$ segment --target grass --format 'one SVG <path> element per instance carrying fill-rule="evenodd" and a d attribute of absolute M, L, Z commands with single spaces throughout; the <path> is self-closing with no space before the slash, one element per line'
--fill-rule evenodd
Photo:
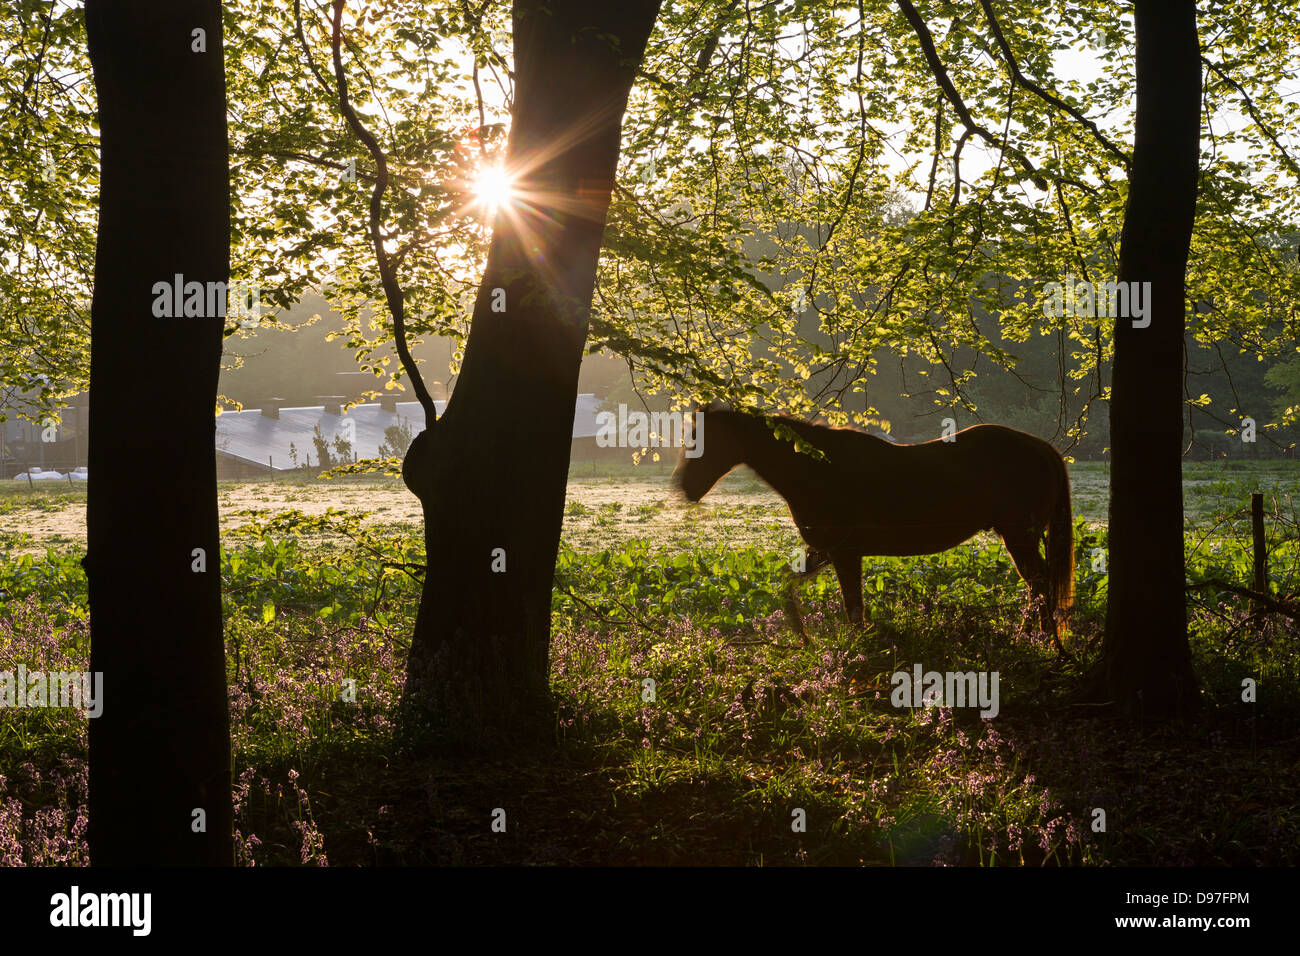
<path fill-rule="evenodd" d="M 565 525 L 565 537 L 578 550 L 600 550 L 632 537 L 652 539 L 672 547 L 691 547 L 702 533 L 707 543 L 764 543 L 785 530 L 794 534 L 784 502 L 747 468 L 739 468 L 717 485 L 702 508 L 687 507 L 670 483 L 671 463 L 636 465 L 620 462 L 575 463 L 571 470 Z M 373 521 L 415 527 L 421 519 L 418 504 L 397 477 L 361 475 L 325 480 L 306 472 L 268 479 L 219 482 L 219 496 L 227 531 L 235 514 L 255 507 L 261 514 L 297 509 L 319 514 L 328 507 L 365 509 Z M 1271 502 L 1300 491 L 1300 471 L 1292 462 L 1187 462 L 1184 466 L 1184 501 L 1189 530 L 1213 517 L 1247 508 L 1251 492 L 1263 492 Z M 84 534 L 85 484 L 70 489 L 60 482 L 35 483 L 0 481 L 1 547 L 24 533 L 40 551 L 46 538 L 59 537 L 61 544 L 75 545 Z M 1104 524 L 1107 518 L 1108 466 L 1097 461 L 1071 464 L 1074 512 L 1092 525 Z"/>
<path fill-rule="evenodd" d="M 1235 594 L 1212 587 L 1189 592 L 1189 627 L 1205 708 L 1181 730 L 1111 724 L 1070 706 L 1069 693 L 1100 642 L 1106 578 L 1088 567 L 1091 547 L 1105 547 L 1105 528 L 1089 495 L 1105 486 L 1104 467 L 1074 466 L 1079 563 L 1078 599 L 1070 645 L 1082 663 L 1065 662 L 1025 621 L 1024 594 L 1003 548 L 983 537 L 938 556 L 863 561 L 869 625 L 857 630 L 842 620 L 835 576 L 828 570 L 800 590 L 812 645 L 793 641 L 782 611 L 786 564 L 797 541 L 780 503 L 744 473 L 731 475 L 706 507 L 685 508 L 658 482 L 584 480 L 572 482 L 553 595 L 552 686 L 556 717 L 544 747 L 500 747 L 468 756 L 451 748 L 415 754 L 393 738 L 393 724 L 419 591 L 413 579 L 380 561 L 420 561 L 419 526 L 352 512 L 283 509 L 229 516 L 222 556 L 240 862 L 262 865 L 477 864 L 1256 865 L 1300 862 L 1299 682 L 1294 621 L 1255 613 Z M 32 709 L 0 716 L 0 863 L 85 863 L 85 718 L 71 711 Z M 84 578 L 75 541 L 38 553 L 16 531 L 0 544 L 0 659 L 46 670 L 85 669 L 88 656 Z M 1259 489 L 1278 499 L 1269 548 L 1275 593 L 1295 593 L 1300 539 L 1294 532 L 1294 472 L 1188 467 L 1188 578 L 1249 584 L 1248 494 Z M 891 676 L 918 663 L 925 669 L 998 672 L 1001 712 L 986 722 L 967 709 L 893 707 Z M 1260 683 L 1257 703 L 1240 700 L 1247 676 Z M 496 809 L 507 813 L 504 835 L 489 827 Z M 355 484 L 374 498 L 378 479 Z"/>

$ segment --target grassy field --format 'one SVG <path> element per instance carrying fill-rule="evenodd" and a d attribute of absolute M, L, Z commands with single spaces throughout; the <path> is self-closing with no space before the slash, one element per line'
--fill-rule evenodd
<path fill-rule="evenodd" d="M 863 575 L 870 621 L 860 630 L 843 621 L 834 574 L 828 570 L 800 591 L 813 644 L 794 642 L 781 607 L 789 552 L 798 542 L 783 503 L 747 471 L 732 474 L 699 506 L 686 505 L 655 468 L 571 475 L 553 602 L 552 683 L 557 716 L 545 744 L 412 753 L 393 738 L 393 724 L 418 596 L 417 582 L 385 562 L 422 560 L 418 505 L 395 478 L 256 481 L 220 485 L 239 859 L 256 865 L 478 863 L 1054 865 L 1294 864 L 1300 861 L 1300 713 L 1295 620 L 1255 612 L 1231 593 L 1212 587 L 1189 590 L 1189 629 L 1206 707 L 1188 728 L 1132 727 L 1097 719 L 1069 703 L 1069 691 L 1098 647 L 1106 577 L 1089 569 L 1088 553 L 1105 545 L 1105 465 L 1072 466 L 1079 557 L 1077 606 L 1068 645 L 1080 661 L 1063 660 L 1024 618 L 1025 595 L 1002 546 L 990 538 L 917 559 L 867 558 Z M 5 482 L 0 501 L 0 669 L 84 670 L 89 656 L 83 573 L 85 490 Z M 73 711 L 8 709 L 0 718 L 0 863 L 84 864 L 86 719 Z M 1185 469 L 1188 578 L 1249 584 L 1249 494 L 1268 495 L 1273 592 L 1295 595 L 1300 554 L 1295 521 L 1300 469 L 1278 465 L 1190 464 Z M 963 708 L 895 708 L 890 701 L 890 675 L 918 663 L 926 669 L 997 671 L 1001 678 L 1000 713 L 988 721 Z M 1239 699 L 1244 677 L 1260 682 L 1258 703 Z M 488 826 L 494 809 L 506 809 L 509 829 L 495 835 Z M 339 687 L 356 680 L 356 704 L 339 701 Z"/>
<path fill-rule="evenodd" d="M 697 506 L 686 503 L 672 486 L 668 467 L 600 464 L 600 474 L 591 474 L 592 464 L 572 467 L 566 503 L 564 533 L 566 543 L 578 550 L 601 550 L 629 540 L 646 540 L 658 546 L 690 548 L 697 544 L 784 547 L 793 541 L 794 528 L 783 500 L 746 467 L 731 473 Z M 308 476 L 220 482 L 219 497 L 223 535 L 256 517 L 290 510 L 321 516 L 329 509 L 365 512 L 362 525 L 419 528 L 422 518 L 419 503 L 396 477 L 366 476 L 324 480 Z M 82 483 L 73 488 L 62 482 L 35 483 L 4 481 L 0 483 L 0 546 L 12 554 L 43 553 L 48 548 L 84 547 L 86 487 Z M 1189 463 L 1184 467 L 1184 503 L 1189 533 L 1248 506 L 1251 492 L 1263 492 L 1271 502 L 1283 502 L 1300 490 L 1300 465 L 1293 463 Z M 1108 496 L 1108 469 L 1104 463 L 1083 462 L 1070 466 L 1075 516 L 1091 525 L 1105 525 Z"/>

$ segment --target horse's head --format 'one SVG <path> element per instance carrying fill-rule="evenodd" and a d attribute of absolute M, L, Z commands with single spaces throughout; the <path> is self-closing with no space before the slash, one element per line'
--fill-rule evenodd
<path fill-rule="evenodd" d="M 673 475 L 673 480 L 691 502 L 697 502 L 725 475 L 742 462 L 742 451 L 731 426 L 737 413 L 716 400 L 705 409 L 697 408 L 695 412 L 694 448 L 683 448 Z"/>

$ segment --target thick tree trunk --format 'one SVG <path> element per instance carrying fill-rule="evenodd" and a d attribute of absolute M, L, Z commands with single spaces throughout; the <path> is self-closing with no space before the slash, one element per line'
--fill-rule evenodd
<path fill-rule="evenodd" d="M 413 713 L 431 714 L 470 731 L 489 725 L 500 729 L 530 725 L 547 706 L 551 592 L 563 510 L 578 376 L 606 215 L 619 157 L 622 114 L 661 2 L 637 0 L 595 5 L 577 0 L 515 0 L 514 21 L 516 95 L 505 161 L 520 197 L 499 213 L 460 376 L 443 417 L 415 438 L 404 462 L 404 479 L 423 504 L 429 566 L 410 652 L 405 701 Z"/>
<path fill-rule="evenodd" d="M 89 841 L 94 864 L 232 864 L 231 754 L 222 631 L 214 418 L 224 319 L 211 312 L 206 283 L 226 283 L 229 272 L 229 189 L 221 12 L 219 0 L 87 0 L 85 13 L 101 126 L 101 190 L 92 320 L 87 559 L 92 642 L 91 669 L 103 674 L 103 713 L 90 721 Z M 154 283 L 174 284 L 179 273 L 185 282 L 204 282 L 202 315 L 159 317 L 169 302 L 159 303 Z"/>
<path fill-rule="evenodd" d="M 1136 3 L 1136 122 L 1133 164 L 1120 254 L 1119 281 L 1151 283 L 1150 326 L 1135 329 L 1131 318 L 1117 319 L 1110 413 L 1111 453 L 1108 607 L 1102 657 L 1088 693 L 1093 699 L 1112 700 L 1126 713 L 1158 718 L 1181 715 L 1195 703 L 1196 684 L 1191 665 L 1186 626 L 1181 456 L 1183 433 L 1185 275 L 1197 198 L 1202 84 L 1194 0 L 1171 0 L 1162 4 Z"/>

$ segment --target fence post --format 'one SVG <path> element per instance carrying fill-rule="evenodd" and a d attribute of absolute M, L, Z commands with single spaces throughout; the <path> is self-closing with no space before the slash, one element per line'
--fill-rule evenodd
<path fill-rule="evenodd" d="M 1261 594 L 1268 594 L 1267 554 L 1265 544 L 1263 505 L 1263 493 L 1252 493 L 1251 498 L 1252 531 L 1254 551 L 1254 590 Z M 1259 607 L 1259 601 L 1254 603 Z"/>

